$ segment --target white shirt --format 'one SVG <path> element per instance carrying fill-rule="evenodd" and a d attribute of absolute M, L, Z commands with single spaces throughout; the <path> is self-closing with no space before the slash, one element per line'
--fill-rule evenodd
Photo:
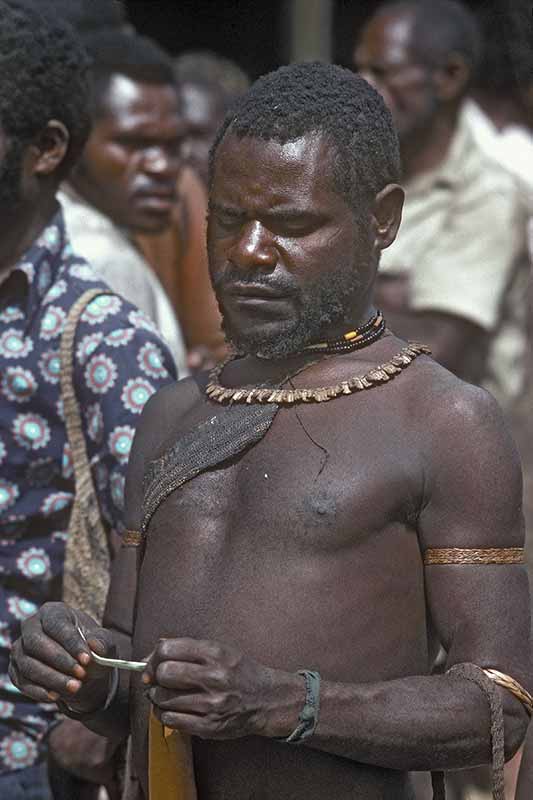
<path fill-rule="evenodd" d="M 86 259 L 98 274 L 113 290 L 138 307 L 155 323 L 174 357 L 180 379 L 188 374 L 185 345 L 179 325 L 170 302 L 158 278 L 124 231 L 118 228 L 110 219 L 88 204 L 68 186 L 64 186 L 57 197 L 63 208 L 67 230 L 74 250 Z"/>

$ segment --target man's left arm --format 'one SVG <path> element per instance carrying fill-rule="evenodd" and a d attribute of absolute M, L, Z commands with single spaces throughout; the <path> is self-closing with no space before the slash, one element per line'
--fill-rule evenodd
<path fill-rule="evenodd" d="M 491 762 L 490 710 L 485 694 L 473 681 L 448 673 L 440 675 L 414 676 L 358 685 L 322 681 L 318 727 L 305 745 L 361 762 L 401 770 L 452 770 Z M 461 384 L 455 394 L 451 389 L 427 434 L 424 450 L 427 455 L 426 493 L 418 523 L 422 550 L 457 548 L 486 552 L 488 548 L 503 550 L 522 547 L 521 474 L 516 452 L 504 426 L 499 409 L 487 393 Z M 302 677 L 256 664 L 231 648 L 216 643 L 187 640 L 160 641 L 149 665 L 150 697 L 163 724 L 203 738 L 223 739 L 249 735 L 286 738 L 295 729 L 305 696 Z M 525 685 L 529 678 L 529 605 L 526 569 L 518 565 L 427 565 L 426 574 L 428 608 L 438 637 L 448 653 L 446 671 L 457 664 L 472 663 L 481 668 L 499 670 Z M 510 757 L 519 746 L 526 731 L 527 712 L 509 691 L 498 688 L 504 707 L 506 756 Z M 190 693 L 190 688 L 201 685 L 203 689 Z M 178 687 L 190 687 L 185 696 Z"/>

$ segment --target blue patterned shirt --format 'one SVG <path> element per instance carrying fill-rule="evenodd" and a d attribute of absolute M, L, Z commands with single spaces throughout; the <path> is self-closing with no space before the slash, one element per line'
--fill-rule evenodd
<path fill-rule="evenodd" d="M 10 645 L 19 635 L 20 622 L 34 613 L 42 603 L 61 598 L 65 538 L 74 494 L 73 467 L 64 425 L 59 382 L 60 367 L 59 342 L 68 312 L 75 300 L 89 288 L 107 289 L 84 260 L 73 254 L 65 229 L 61 210 L 0 287 L 0 774 L 30 766 L 40 758 L 43 736 L 56 714 L 56 705 L 38 704 L 18 693 L 7 675 Z M 75 344 L 75 386 L 85 425 L 85 436 L 101 513 L 112 529 L 120 533 L 126 467 L 137 421 L 146 401 L 157 389 L 176 378 L 173 359 L 148 317 L 117 295 L 98 296 L 86 309 L 78 326 Z"/>

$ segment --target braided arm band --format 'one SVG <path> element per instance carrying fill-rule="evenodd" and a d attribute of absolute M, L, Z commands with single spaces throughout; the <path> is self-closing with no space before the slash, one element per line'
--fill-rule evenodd
<path fill-rule="evenodd" d="M 458 565 L 521 564 L 525 563 L 523 548 L 514 547 L 510 548 L 486 548 L 482 549 L 468 548 L 434 548 L 428 549 L 424 552 L 423 559 L 425 566 L 436 565 Z"/>
<path fill-rule="evenodd" d="M 533 716 L 533 696 L 517 681 L 511 677 L 494 669 L 483 669 L 484 674 L 495 683 L 507 690 L 520 701 L 530 716 Z"/>

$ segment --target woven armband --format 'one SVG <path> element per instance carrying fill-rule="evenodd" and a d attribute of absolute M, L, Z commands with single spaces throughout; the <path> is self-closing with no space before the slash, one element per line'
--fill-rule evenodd
<path fill-rule="evenodd" d="M 137 531 L 129 530 L 125 530 L 123 535 L 121 539 L 121 545 L 127 547 L 138 547 L 142 544 L 143 536 L 141 532 Z"/>
<path fill-rule="evenodd" d="M 429 549 L 424 552 L 423 559 L 425 566 L 436 565 L 505 565 L 524 564 L 524 549 L 516 547 L 510 548 L 486 548 L 482 549 L 470 548 L 447 548 Z"/>
<path fill-rule="evenodd" d="M 494 669 L 483 669 L 484 674 L 488 677 L 495 683 L 508 691 L 520 701 L 531 717 L 533 714 L 533 696 L 517 681 L 511 677 Z"/>

